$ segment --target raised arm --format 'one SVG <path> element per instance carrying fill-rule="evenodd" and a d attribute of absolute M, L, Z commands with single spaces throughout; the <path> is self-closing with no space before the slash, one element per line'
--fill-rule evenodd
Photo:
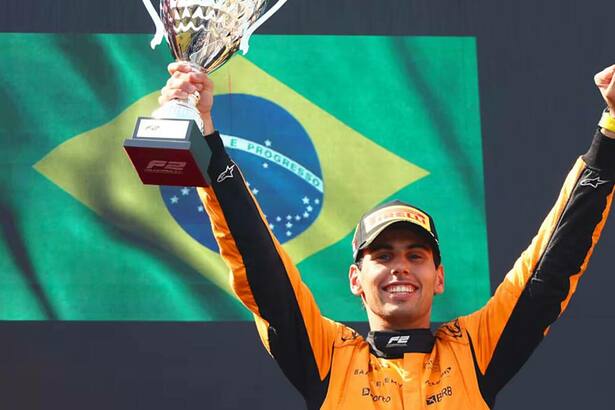
<path fill-rule="evenodd" d="M 460 319 L 460 329 L 466 329 L 472 348 L 477 375 L 483 397 L 488 404 L 492 405 L 496 395 L 503 386 L 521 367 L 548 331 L 549 327 L 564 311 L 583 274 L 609 214 L 614 190 L 615 169 L 615 134 L 603 126 L 596 133 L 587 153 L 578 159 L 569 174 L 554 206 L 542 224 L 536 236 L 497 289 L 493 297 L 484 308 L 475 313 Z M 615 80 L 613 76 L 615 65 L 596 75 L 596 82 L 612 113 L 615 99 Z"/>
<path fill-rule="evenodd" d="M 247 308 L 253 312 L 262 341 L 269 352 L 276 360 L 289 379 L 313 407 L 319 407 L 326 394 L 326 377 L 329 373 L 333 346 L 339 325 L 322 317 L 311 293 L 302 281 L 296 268 L 271 231 L 255 199 L 248 188 L 238 167 L 229 157 L 218 134 L 214 130 L 210 115 L 213 99 L 213 83 L 202 73 L 191 72 L 188 67 L 177 62 L 168 67 L 172 77 L 162 91 L 160 103 L 172 98 L 185 98 L 188 93 L 200 92 L 201 97 L 198 106 L 205 126 L 206 140 L 212 152 L 211 161 L 208 170 L 212 183 L 210 187 L 197 189 L 210 217 L 214 234 L 222 256 L 232 273 L 232 285 L 235 292 Z"/>

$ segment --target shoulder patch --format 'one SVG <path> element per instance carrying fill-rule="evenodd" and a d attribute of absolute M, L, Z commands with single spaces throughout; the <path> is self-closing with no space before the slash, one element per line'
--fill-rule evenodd
<path fill-rule="evenodd" d="M 363 341 L 363 337 L 357 332 L 353 329 L 344 325 L 340 325 L 340 329 L 338 332 L 338 336 L 336 342 L 336 346 L 353 345 L 359 343 Z"/>
<path fill-rule="evenodd" d="M 454 341 L 462 343 L 468 343 L 467 339 L 464 335 L 463 329 L 461 324 L 458 318 L 454 320 L 446 323 L 445 323 L 439 327 L 436 333 L 437 337 L 444 338 Z"/>

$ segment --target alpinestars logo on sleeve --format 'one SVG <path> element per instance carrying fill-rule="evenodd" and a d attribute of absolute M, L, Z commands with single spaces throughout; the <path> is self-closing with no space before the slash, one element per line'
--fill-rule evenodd
<path fill-rule="evenodd" d="M 228 165 L 225 170 L 221 173 L 220 174 L 217 179 L 217 182 L 220 183 L 226 179 L 231 178 L 233 178 L 233 173 L 235 166 L 235 164 L 231 164 L 233 165 Z"/>
<path fill-rule="evenodd" d="M 580 181 L 580 185 L 583 186 L 590 186 L 594 188 L 596 188 L 600 185 L 608 182 L 608 181 L 600 179 L 599 175 L 598 177 L 592 178 L 586 178 Z"/>

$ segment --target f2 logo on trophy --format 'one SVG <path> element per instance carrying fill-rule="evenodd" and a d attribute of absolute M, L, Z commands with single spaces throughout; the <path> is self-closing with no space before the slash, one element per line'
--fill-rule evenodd
<path fill-rule="evenodd" d="M 148 172 L 159 172 L 176 173 L 178 174 L 183 172 L 186 167 L 187 163 L 185 162 L 174 161 L 158 160 L 153 160 L 147 165 L 146 170 Z"/>
<path fill-rule="evenodd" d="M 221 66 L 239 50 L 247 54 L 249 40 L 254 31 L 275 13 L 288 0 L 280 0 L 267 9 L 268 0 L 160 0 L 160 17 L 150 0 L 142 0 L 156 27 L 156 33 L 150 44 L 153 49 L 165 38 L 176 60 L 188 62 L 194 71 L 212 72 Z M 139 117 L 132 137 L 124 141 L 124 148 L 144 184 L 182 186 L 209 186 L 211 182 L 207 173 L 211 152 L 203 137 L 203 124 L 197 107 L 198 93 L 185 99 L 175 99 L 168 102 L 152 113 L 153 118 Z M 178 163 L 185 163 L 181 172 L 171 172 Z"/>

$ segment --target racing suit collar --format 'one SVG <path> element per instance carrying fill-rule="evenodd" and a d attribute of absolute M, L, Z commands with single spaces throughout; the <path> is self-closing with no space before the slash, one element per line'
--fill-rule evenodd
<path fill-rule="evenodd" d="M 435 338 L 430 329 L 407 329 L 409 330 L 387 331 L 370 331 L 366 340 L 370 345 L 372 353 L 378 357 L 389 358 L 402 358 L 405 353 L 431 353 L 435 342 Z"/>

